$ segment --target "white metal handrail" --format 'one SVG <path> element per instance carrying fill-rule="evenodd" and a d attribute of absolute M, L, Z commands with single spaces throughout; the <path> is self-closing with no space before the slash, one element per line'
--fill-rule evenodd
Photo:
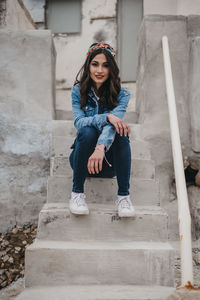
<path fill-rule="evenodd" d="M 178 220 L 179 224 L 180 244 L 181 268 L 181 282 L 183 286 L 193 285 L 193 274 L 192 251 L 191 226 L 191 218 L 189 208 L 187 191 L 186 186 L 181 146 L 180 137 L 177 114 L 174 90 L 171 67 L 170 56 L 169 51 L 168 40 L 167 36 L 163 36 L 162 39 L 163 56 L 164 60 L 165 77 L 167 94 L 170 124 L 172 147 L 175 175 L 176 186 L 178 202 Z"/>

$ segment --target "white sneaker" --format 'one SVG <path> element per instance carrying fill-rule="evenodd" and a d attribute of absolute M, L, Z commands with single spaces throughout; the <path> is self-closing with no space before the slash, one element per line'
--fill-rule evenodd
<path fill-rule="evenodd" d="M 72 192 L 71 197 L 69 204 L 69 206 L 71 213 L 81 215 L 88 215 L 89 213 L 88 207 L 85 201 L 85 197 L 84 193 L 76 193 Z"/>
<path fill-rule="evenodd" d="M 127 196 L 118 196 L 118 198 L 115 203 L 116 203 L 118 209 L 118 213 L 119 217 L 131 217 L 135 216 L 135 211 L 134 207 L 131 202 L 129 195 Z"/>

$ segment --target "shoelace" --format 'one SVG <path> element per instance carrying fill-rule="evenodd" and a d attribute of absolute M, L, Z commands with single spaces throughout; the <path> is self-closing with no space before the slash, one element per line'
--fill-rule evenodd
<path fill-rule="evenodd" d="M 118 201 L 118 206 L 119 204 L 122 208 L 126 208 L 130 209 L 131 205 L 130 201 L 126 198 L 122 198 L 122 199 Z"/>
<path fill-rule="evenodd" d="M 85 199 L 85 195 L 83 194 L 79 195 L 78 195 L 74 197 L 73 201 L 75 201 L 76 202 L 78 206 L 86 206 L 85 200 L 83 199 Z"/>

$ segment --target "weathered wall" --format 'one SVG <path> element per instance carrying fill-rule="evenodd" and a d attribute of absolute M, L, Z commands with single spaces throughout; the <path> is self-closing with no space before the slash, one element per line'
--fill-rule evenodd
<path fill-rule="evenodd" d="M 33 223 L 37 224 L 38 216 L 39 212 L 46 201 L 46 194 L 47 178 L 49 174 L 50 162 L 49 158 L 51 138 L 51 123 L 43 121 L 31 122 L 20 121 L 9 117 L 1 113 L 0 116 L 0 196 L 0 231 L 1 233 L 11 229 L 17 224 L 22 225 L 26 223 Z"/>
<path fill-rule="evenodd" d="M 19 30 L 34 29 L 35 25 L 32 18 L 30 14 L 24 5 L 22 1 L 23 0 L 14 0 L 16 1 L 10 0 L 4 0 L 6 1 L 2 1 L 0 9 L 0 15 L 4 17 L 0 17 L 3 18 L 3 22 L 1 19 L 0 24 L 0 28 L 5 28 L 13 30 Z"/>
<path fill-rule="evenodd" d="M 192 14 L 196 15 L 200 14 L 200 0 L 177 0 L 177 14 L 182 15 L 192 15 Z"/>
<path fill-rule="evenodd" d="M 1 71 L 0 76 L 0 192 L 0 232 L 7 231 L 17 224 L 21 224 L 32 222 L 37 223 L 39 212 L 46 200 L 46 186 L 50 168 L 50 152 L 52 120 L 54 117 L 54 79 L 55 52 L 50 31 L 43 31 L 29 30 L 25 31 L 0 29 L 0 67 Z"/>
<path fill-rule="evenodd" d="M 6 23 L 6 2 L 7 1 L 3 0 L 1 1 L 0 2 L 0 28 L 4 27 Z"/>
<path fill-rule="evenodd" d="M 3 29 L 0 33 L 0 66 L 1 70 L 0 77 L 0 111 L 19 120 L 50 120 L 54 118 L 54 97 L 53 93 L 54 81 L 54 74 L 55 54 L 50 31 L 39 30 L 19 31 L 14 31 Z"/>
<path fill-rule="evenodd" d="M 190 99 L 189 95 L 191 90 L 190 81 L 189 67 L 191 59 L 189 31 L 194 33 L 196 30 L 191 23 L 188 28 L 189 18 L 181 16 L 156 16 L 146 16 L 141 27 L 140 40 L 140 54 L 138 67 L 136 104 L 137 110 L 140 115 L 140 122 L 144 124 L 144 137 L 150 142 L 152 150 L 152 156 L 156 163 L 156 175 L 160 180 L 160 193 L 162 206 L 168 210 L 170 223 L 170 238 L 174 239 L 178 238 L 177 205 L 177 201 L 170 201 L 171 186 L 173 175 L 173 167 L 171 145 L 169 121 L 165 82 L 162 50 L 161 41 L 163 35 L 167 35 L 169 40 L 169 44 L 174 84 L 178 117 L 183 153 L 184 156 L 192 157 L 196 156 L 191 147 L 191 128 Z M 196 106 L 191 115 L 199 116 L 200 112 Z"/>
<path fill-rule="evenodd" d="M 25 6 L 31 15 L 38 29 L 38 26 L 40 29 L 45 28 L 45 4 L 46 6 L 45 0 L 23 0 L 23 2 Z"/>
<path fill-rule="evenodd" d="M 190 40 L 190 60 L 189 71 L 190 75 L 189 80 L 190 85 L 189 86 L 189 91 L 191 122 L 191 128 L 192 146 L 192 150 L 196 152 L 200 152 L 200 120 L 199 116 L 200 110 L 200 87 L 199 83 L 200 73 L 200 59 L 199 61 L 200 53 L 200 18 L 190 17 L 188 21 L 189 28 L 188 33 Z"/>
<path fill-rule="evenodd" d="M 143 0 L 144 14 L 145 15 L 154 14 L 171 15 L 169 14 L 176 15 L 177 13 L 177 1 L 179 0 L 167 0 L 169 1 L 163 0 Z"/>
<path fill-rule="evenodd" d="M 194 15 L 200 14 L 200 0 L 166 0 L 145 0 L 143 1 L 144 9 L 144 15 L 154 14 L 171 15 L 185 15 L 196 14 Z"/>

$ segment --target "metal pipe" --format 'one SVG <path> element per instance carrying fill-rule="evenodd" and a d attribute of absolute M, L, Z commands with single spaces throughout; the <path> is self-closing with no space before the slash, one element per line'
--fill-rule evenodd
<path fill-rule="evenodd" d="M 168 40 L 167 36 L 162 36 L 162 44 L 164 61 L 165 77 L 168 103 L 170 126 L 173 157 L 176 185 L 177 194 L 178 202 L 178 220 L 179 224 L 180 244 L 181 268 L 181 278 L 182 286 L 188 285 L 188 283 L 193 285 L 193 274 L 192 251 L 191 224 L 191 219 L 188 201 L 188 199 L 185 178 L 181 145 L 176 106 L 174 90 L 171 67 L 170 56 L 169 51 Z"/>

